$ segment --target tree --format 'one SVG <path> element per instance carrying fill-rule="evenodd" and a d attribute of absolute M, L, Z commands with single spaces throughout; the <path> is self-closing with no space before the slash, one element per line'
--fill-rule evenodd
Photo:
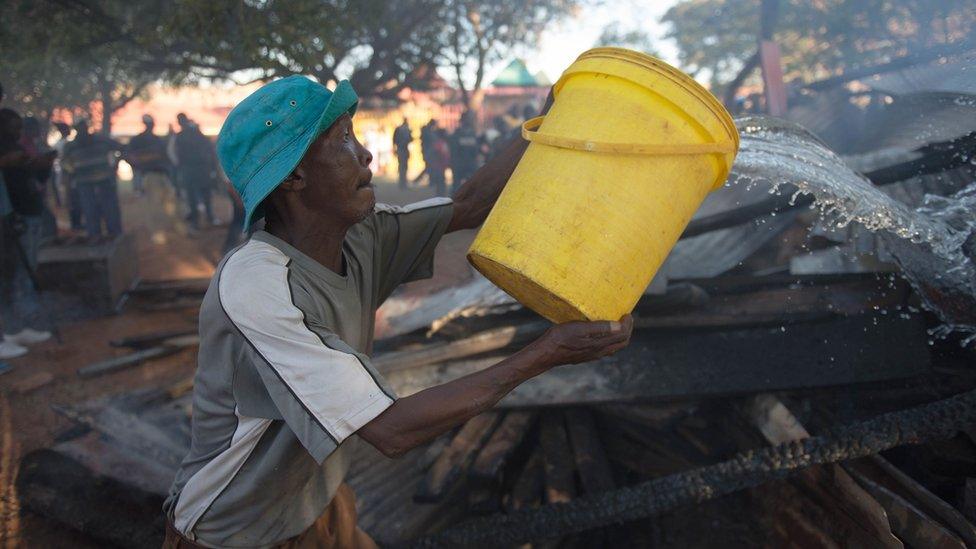
<path fill-rule="evenodd" d="M 550 23 L 574 12 L 583 2 L 579 0 L 523 0 L 516 2 L 505 0 L 446 0 L 444 11 L 446 22 L 442 39 L 443 46 L 438 60 L 453 70 L 456 84 L 460 90 L 466 108 L 471 109 L 477 95 L 484 83 L 485 70 L 488 64 L 504 59 L 515 47 L 531 43 L 538 39 L 540 32 Z"/>
<path fill-rule="evenodd" d="M 11 101 L 26 113 L 48 118 L 55 109 L 62 108 L 87 116 L 98 115 L 101 131 L 110 132 L 112 113 L 143 93 L 148 84 L 161 80 L 180 82 L 186 77 L 187 69 L 158 45 L 159 18 L 167 13 L 168 3 L 160 1 L 135 4 L 114 0 L 102 0 L 97 2 L 41 1 L 18 0 L 6 3 L 3 13 L 4 28 L 0 35 L 0 45 L 4 52 L 1 62 Z"/>
<path fill-rule="evenodd" d="M 209 68 L 212 76 L 238 78 L 244 73 L 259 81 L 294 74 L 309 75 L 324 83 L 347 78 L 362 95 L 392 97 L 406 85 L 423 85 L 414 78 L 417 68 L 433 61 L 440 49 L 439 37 L 445 0 L 402 0 L 395 2 L 376 0 L 267 0 L 259 2 L 216 2 L 208 0 L 182 0 L 167 25 L 172 36 L 185 37 L 171 46 L 185 52 L 185 62 L 191 66 Z"/>
<path fill-rule="evenodd" d="M 305 73 L 323 83 L 348 78 L 361 95 L 392 98 L 406 86 L 423 89 L 435 74 L 433 68 L 440 62 L 454 68 L 467 98 L 482 85 L 485 64 L 498 59 L 516 45 L 529 43 L 548 22 L 569 12 L 583 0 L 480 0 L 191 0 L 9 0 L 1 5 L 0 47 L 4 53 L 0 62 L 12 101 L 26 111 L 48 116 L 55 108 L 100 113 L 103 131 L 109 131 L 112 113 L 143 92 L 153 81 L 179 84 L 226 78 L 240 83 Z M 476 76 L 468 83 L 464 76 L 472 68 Z"/>
<path fill-rule="evenodd" d="M 969 41 L 976 26 L 976 13 L 970 0 L 822 0 L 811 2 L 800 0 L 781 0 L 772 37 L 780 44 L 785 78 L 811 82 L 857 68 L 884 63 L 918 51 Z M 670 26 L 666 36 L 677 43 L 681 65 L 692 74 L 708 76 L 716 86 L 729 82 L 743 67 L 755 51 L 760 31 L 760 0 L 684 0 L 669 9 L 661 20 Z"/>
<path fill-rule="evenodd" d="M 655 47 L 652 38 L 643 30 L 639 28 L 626 29 L 619 23 L 613 23 L 603 28 L 600 35 L 596 41 L 595 46 L 607 46 L 622 47 L 642 52 L 655 57 L 659 55 Z"/>

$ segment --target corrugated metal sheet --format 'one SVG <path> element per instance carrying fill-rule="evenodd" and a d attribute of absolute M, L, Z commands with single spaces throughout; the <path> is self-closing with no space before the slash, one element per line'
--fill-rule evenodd
<path fill-rule="evenodd" d="M 875 90 L 895 95 L 901 95 L 927 91 L 949 92 L 953 93 L 976 94 L 976 52 L 970 52 L 955 59 L 942 61 L 925 65 L 918 65 L 897 71 L 881 74 L 859 81 Z"/>
<path fill-rule="evenodd" d="M 976 95 L 938 92 L 923 92 L 897 97 L 874 116 L 855 150 L 859 152 L 890 148 L 914 149 L 935 142 L 948 141 L 967 134 L 976 128 Z"/>

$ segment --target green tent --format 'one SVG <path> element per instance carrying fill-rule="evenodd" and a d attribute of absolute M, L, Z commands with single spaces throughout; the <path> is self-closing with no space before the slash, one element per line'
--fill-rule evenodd
<path fill-rule="evenodd" d="M 537 78 L 530 73 L 525 64 L 521 59 L 513 59 L 508 65 L 491 83 L 491 87 L 537 87 L 541 85 Z"/>

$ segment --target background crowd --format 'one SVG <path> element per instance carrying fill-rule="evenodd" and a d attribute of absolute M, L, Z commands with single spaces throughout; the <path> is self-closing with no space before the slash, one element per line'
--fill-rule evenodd
<path fill-rule="evenodd" d="M 155 185 L 168 186 L 181 201 L 190 235 L 206 225 L 221 226 L 212 206 L 214 193 L 227 193 L 234 205 L 233 219 L 228 220 L 228 234 L 223 248 L 228 249 L 240 242 L 243 214 L 236 196 L 219 166 L 213 143 L 183 112 L 176 117 L 177 130 L 172 127 L 166 136 L 154 135 L 155 121 L 149 114 L 143 117 L 144 131 L 123 143 L 93 130 L 87 118 L 76 119 L 72 125 L 55 121 L 49 127 L 32 116 L 23 117 L 12 108 L 0 108 L 0 324 L 0 373 L 10 367 L 2 361 L 27 354 L 29 346 L 51 339 L 52 327 L 42 305 L 36 273 L 41 246 L 56 239 L 63 242 L 91 245 L 109 244 L 123 232 L 118 185 L 118 167 L 123 159 L 131 166 L 133 191 L 137 196 L 147 196 Z M 66 224 L 59 229 L 56 212 L 65 212 Z M 0 107 L 4 99 L 0 85 Z"/>
<path fill-rule="evenodd" d="M 452 133 L 441 127 L 436 119 L 429 120 L 420 130 L 419 137 L 424 168 L 413 180 L 412 184 L 419 184 L 425 179 L 437 196 L 448 196 L 481 165 L 496 152 L 496 148 L 520 131 L 522 122 L 538 113 L 538 107 L 531 104 L 514 105 L 504 114 L 493 118 L 487 128 L 479 132 L 473 111 L 465 111 L 461 116 L 458 126 Z M 392 139 L 398 165 L 398 185 L 405 190 L 411 182 L 408 178 L 408 165 L 410 158 L 410 144 L 415 138 L 405 117 L 402 122 L 393 132 Z"/>

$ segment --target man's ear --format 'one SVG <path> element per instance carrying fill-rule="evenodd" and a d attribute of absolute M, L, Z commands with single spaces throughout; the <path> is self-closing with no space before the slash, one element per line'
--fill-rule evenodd
<path fill-rule="evenodd" d="M 289 176 L 285 178 L 278 187 L 288 191 L 299 191 L 305 188 L 306 184 L 306 180 L 304 176 L 304 171 L 299 164 L 292 172 Z"/>

